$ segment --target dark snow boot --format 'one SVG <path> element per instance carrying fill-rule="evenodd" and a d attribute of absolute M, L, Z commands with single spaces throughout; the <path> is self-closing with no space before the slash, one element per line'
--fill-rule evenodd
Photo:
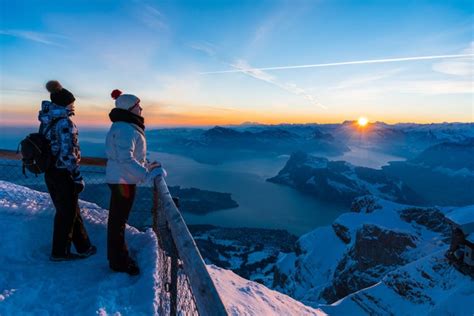
<path fill-rule="evenodd" d="M 77 254 L 82 258 L 87 258 L 97 253 L 97 249 L 96 246 L 92 245 L 84 252 L 80 253 Z"/>
<path fill-rule="evenodd" d="M 69 253 L 69 254 L 61 256 L 55 256 L 51 255 L 49 259 L 54 262 L 71 261 L 76 260 L 83 259 L 83 257 L 77 254 L 73 253 Z"/>
<path fill-rule="evenodd" d="M 140 274 L 140 270 L 138 266 L 134 260 L 130 258 L 129 258 L 126 265 L 119 265 L 109 264 L 110 268 L 114 271 L 119 272 L 123 272 L 127 273 L 132 276 L 136 276 L 136 275 Z"/>

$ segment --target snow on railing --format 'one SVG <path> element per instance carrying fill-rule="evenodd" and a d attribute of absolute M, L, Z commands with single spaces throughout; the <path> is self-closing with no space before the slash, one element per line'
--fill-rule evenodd
<path fill-rule="evenodd" d="M 205 264 L 177 206 L 178 200 L 172 197 L 163 178 L 159 177 L 154 180 L 153 186 L 142 186 L 138 188 L 133 210 L 131 215 L 135 217 L 135 225 L 142 229 L 151 226 L 156 234 L 158 241 L 158 271 L 160 278 L 161 292 L 159 298 L 158 315 L 227 315 L 226 309 L 206 268 Z M 81 162 L 81 172 L 86 182 L 86 189 L 81 195 L 82 199 L 95 203 L 104 208 L 108 208 L 109 196 L 109 191 L 105 182 L 105 176 L 104 167 L 107 161 L 102 158 L 82 157 Z M 26 186 L 41 191 L 46 191 L 43 176 L 35 176 L 30 174 L 26 178 L 21 172 L 21 156 L 14 151 L 0 149 L 0 179 Z"/>

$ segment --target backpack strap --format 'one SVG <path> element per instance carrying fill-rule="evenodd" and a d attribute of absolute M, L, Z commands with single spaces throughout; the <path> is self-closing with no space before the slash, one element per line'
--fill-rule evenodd
<path fill-rule="evenodd" d="M 26 174 L 26 171 L 25 164 L 23 161 L 22 166 L 22 172 L 25 178 L 28 178 Z"/>

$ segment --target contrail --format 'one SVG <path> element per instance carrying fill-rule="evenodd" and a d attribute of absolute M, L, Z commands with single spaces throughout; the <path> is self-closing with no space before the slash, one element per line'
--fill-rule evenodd
<path fill-rule="evenodd" d="M 311 64 L 304 65 L 284 66 L 268 67 L 260 68 L 238 69 L 220 71 L 202 72 L 200 74 L 212 74 L 235 73 L 248 71 L 261 70 L 259 71 L 278 70 L 292 69 L 311 68 L 324 67 L 339 66 L 348 65 L 363 64 L 386 63 L 395 62 L 412 61 L 425 60 L 440 59 L 451 58 L 470 57 L 474 56 L 474 54 L 461 54 L 445 55 L 423 56 L 411 57 L 395 58 L 381 59 L 365 60 L 357 61 L 339 62 L 333 63 Z"/>

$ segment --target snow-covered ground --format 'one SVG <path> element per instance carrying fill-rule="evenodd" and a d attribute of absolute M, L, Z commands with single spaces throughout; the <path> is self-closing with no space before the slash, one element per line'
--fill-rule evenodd
<path fill-rule="evenodd" d="M 373 315 L 384 314 L 411 315 L 474 315 L 474 287 L 473 280 L 460 273 L 448 262 L 444 255 L 444 251 L 440 251 L 422 258 L 390 273 L 375 285 L 352 294 L 329 306 L 322 307 L 330 314 L 339 315 Z"/>
<path fill-rule="evenodd" d="M 82 213 L 91 241 L 98 247 L 98 253 L 90 258 L 73 262 L 49 262 L 54 210 L 48 194 L 38 192 L 0 180 L 0 230 L 2 234 L 0 245 L 1 272 L 0 277 L 0 315 L 13 315 L 22 312 L 51 315 L 62 314 L 76 315 L 115 314 L 153 315 L 155 308 L 156 294 L 158 294 L 156 271 L 156 237 L 152 231 L 142 233 L 131 227 L 127 228 L 127 237 L 131 251 L 135 254 L 143 274 L 137 277 L 131 277 L 122 273 L 114 273 L 109 269 L 106 254 L 106 224 L 107 213 L 94 204 L 81 201 Z"/>
<path fill-rule="evenodd" d="M 129 247 L 136 258 L 141 269 L 141 274 L 135 278 L 122 273 L 115 273 L 109 270 L 106 257 L 106 226 L 107 212 L 94 204 L 80 201 L 83 218 L 91 239 L 98 249 L 98 253 L 90 258 L 73 262 L 51 262 L 49 259 L 54 209 L 47 194 L 0 180 L 0 230 L 1 234 L 0 251 L 0 315 L 38 314 L 43 315 L 154 315 L 161 291 L 157 274 L 157 242 L 153 231 L 141 232 L 129 226 L 126 231 Z M 207 266 L 230 315 L 325 315 L 321 310 L 308 307 L 285 295 L 269 289 L 259 284 L 242 278 L 230 271 L 211 266 Z"/>

